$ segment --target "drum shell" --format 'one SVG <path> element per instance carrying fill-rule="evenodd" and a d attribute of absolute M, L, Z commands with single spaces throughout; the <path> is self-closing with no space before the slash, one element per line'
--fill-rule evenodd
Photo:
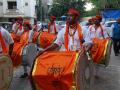
<path fill-rule="evenodd" d="M 111 52 L 112 46 L 112 41 L 110 40 L 109 39 L 105 49 L 104 54 L 104 56 L 101 62 L 101 64 L 104 64 L 106 66 L 110 65 L 109 64 Z"/>
<path fill-rule="evenodd" d="M 5 55 L 0 55 L 0 90 L 8 90 L 12 80 L 13 74 L 13 68 L 12 61 L 9 56 Z"/>
<path fill-rule="evenodd" d="M 22 64 L 25 65 L 32 67 L 32 65 L 37 54 L 38 53 L 36 44 L 32 43 L 30 43 L 24 47 L 22 51 Z"/>
<path fill-rule="evenodd" d="M 40 32 L 40 33 L 37 40 L 38 43 L 41 48 L 45 48 L 49 46 L 53 43 L 56 38 L 56 36 L 57 35 L 46 32 Z"/>
<path fill-rule="evenodd" d="M 91 50 L 91 54 L 94 62 L 98 64 L 100 64 L 104 59 L 107 53 L 108 52 L 106 52 L 108 48 L 106 47 L 108 47 L 109 39 L 102 39 L 96 38 L 94 39 L 93 40 L 93 46 Z"/>
<path fill-rule="evenodd" d="M 81 68 L 83 68 L 79 66 L 81 65 L 82 67 L 82 63 L 81 62 L 85 60 L 86 61 L 88 61 L 87 57 L 83 51 L 79 52 L 81 53 L 73 52 L 48 52 L 37 58 L 35 62 L 34 63 L 31 75 L 32 76 L 31 80 L 33 88 L 36 90 L 58 90 L 58 88 L 62 88 L 59 90 L 84 90 L 82 86 L 83 86 L 82 84 L 84 83 L 80 82 L 82 80 L 80 74 L 82 70 L 80 71 L 80 67 Z M 61 55 L 66 56 L 68 56 L 63 59 L 63 61 Z M 45 58 L 49 58 L 50 59 L 45 59 Z M 54 71 L 55 69 L 56 71 L 55 73 Z M 58 70 L 59 73 L 57 73 Z M 90 90 L 92 90 L 91 88 Z M 71 58 L 68 58 L 69 57 Z M 55 59 L 52 59 L 53 58 Z M 64 65 L 61 65 L 62 64 Z"/>

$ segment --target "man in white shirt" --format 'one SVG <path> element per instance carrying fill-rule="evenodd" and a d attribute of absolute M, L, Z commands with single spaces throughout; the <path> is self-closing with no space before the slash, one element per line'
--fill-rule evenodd
<path fill-rule="evenodd" d="M 65 48 L 64 50 L 68 51 L 68 50 L 73 51 L 77 51 L 81 50 L 79 49 L 83 47 L 86 49 L 84 50 L 89 50 L 91 48 L 92 44 L 92 42 L 90 38 L 89 31 L 87 30 L 82 30 L 82 29 L 78 22 L 79 13 L 76 9 L 73 8 L 69 9 L 67 14 L 68 14 L 67 20 L 66 27 L 58 33 L 56 41 L 50 46 L 48 47 L 42 51 L 41 50 L 37 56 L 38 58 L 38 56 L 46 51 L 54 50 L 55 49 L 59 47 L 60 47 L 63 43 Z"/>
<path fill-rule="evenodd" d="M 1 45 L 5 45 L 4 46 L 7 50 L 8 48 L 7 53 L 9 53 L 10 56 L 12 53 L 14 42 L 9 32 L 6 30 L 1 26 L 0 27 L 1 38 L 0 39 L 1 39 L 0 42 L 0 53 L 2 53 L 4 49 L 2 48 L 3 46 Z M 3 42 L 2 43 L 2 41 L 3 41 Z"/>
<path fill-rule="evenodd" d="M 16 23 L 14 23 L 12 27 L 12 31 L 18 36 L 21 36 L 24 31 L 23 27 L 22 23 L 23 25 L 23 18 L 21 17 L 17 17 L 16 20 L 17 18 Z"/>
<path fill-rule="evenodd" d="M 107 28 L 103 25 L 100 24 L 101 20 L 101 18 L 100 17 L 96 17 L 95 19 L 94 17 L 94 25 L 93 25 L 89 28 L 90 32 L 91 39 L 92 38 L 101 38 L 101 39 L 105 38 L 109 38 L 107 31 Z"/>
<path fill-rule="evenodd" d="M 50 33 L 57 34 L 58 30 L 58 27 L 55 23 L 55 21 L 56 17 L 54 16 L 50 16 L 50 22 L 48 24 L 48 33 Z"/>

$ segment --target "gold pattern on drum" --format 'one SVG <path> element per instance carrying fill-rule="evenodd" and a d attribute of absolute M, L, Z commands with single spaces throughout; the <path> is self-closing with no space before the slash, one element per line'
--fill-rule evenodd
<path fill-rule="evenodd" d="M 59 65 L 56 65 L 54 64 L 50 67 L 49 67 L 47 72 L 49 76 L 51 76 L 56 77 L 61 75 L 64 70 L 64 68 Z"/>

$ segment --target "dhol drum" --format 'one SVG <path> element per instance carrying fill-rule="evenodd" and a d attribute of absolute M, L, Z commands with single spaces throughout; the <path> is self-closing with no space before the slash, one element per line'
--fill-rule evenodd
<path fill-rule="evenodd" d="M 13 52 L 11 56 L 13 62 L 13 66 L 16 67 L 20 65 L 21 65 L 23 58 L 24 60 L 27 56 L 27 60 L 28 58 L 31 63 L 31 59 L 32 61 L 35 56 L 37 51 L 37 48 L 35 44 L 34 44 L 35 40 L 37 39 L 35 39 L 37 37 L 38 33 L 34 33 L 34 35 L 35 37 L 33 41 L 34 41 L 33 43 L 28 43 L 28 34 L 30 33 L 24 33 L 21 37 L 21 39 L 19 43 L 15 43 L 14 45 Z"/>
<path fill-rule="evenodd" d="M 35 58 L 37 54 L 37 48 L 36 44 L 32 43 L 26 44 L 28 45 L 24 45 L 20 43 L 16 43 L 16 45 L 13 50 L 12 56 L 11 57 L 13 62 L 13 66 L 16 67 L 20 66 L 22 63 L 23 62 L 25 62 L 27 65 L 32 66 L 33 61 Z"/>
<path fill-rule="evenodd" d="M 95 38 L 93 40 L 93 46 L 91 50 L 91 54 L 94 62 L 98 64 L 105 64 L 107 66 L 109 63 L 111 51 L 111 47 L 112 45 L 111 40 L 107 39 L 103 39 Z"/>
<path fill-rule="evenodd" d="M 82 49 L 79 53 L 77 52 L 66 52 L 62 51 L 58 52 L 54 51 L 55 52 L 46 52 L 38 57 L 35 61 L 33 65 L 33 67 L 31 73 L 31 82 L 33 89 L 34 90 L 93 90 L 93 85 L 92 87 L 94 80 L 94 76 L 93 74 L 94 70 L 94 66 L 92 60 L 88 60 L 87 56 L 86 55 Z"/>
<path fill-rule="evenodd" d="M 21 43 L 14 43 L 13 51 L 11 57 L 13 64 L 14 67 L 19 67 L 17 66 L 21 65 L 22 61 L 22 57 L 20 56 L 22 56 L 22 52 L 25 45 Z"/>
<path fill-rule="evenodd" d="M 12 61 L 9 56 L 5 55 L 0 55 L 0 90 L 8 90 L 13 76 L 13 68 Z"/>
<path fill-rule="evenodd" d="M 112 46 L 112 40 L 108 40 L 108 43 L 105 49 L 104 56 L 102 61 L 102 65 L 103 64 L 106 66 L 110 65 L 109 64 L 111 52 Z"/>
<path fill-rule="evenodd" d="M 36 56 L 37 56 L 37 52 L 38 53 L 36 44 L 32 43 L 30 43 L 24 47 L 22 51 L 22 58 L 23 64 L 28 65 L 30 67 L 32 67 L 33 62 Z"/>
<path fill-rule="evenodd" d="M 54 41 L 56 39 L 56 35 L 54 34 L 53 34 L 46 32 L 40 32 L 39 37 L 38 35 L 38 40 L 37 41 L 40 47 L 42 48 L 46 48 L 46 47 L 51 45 Z"/>

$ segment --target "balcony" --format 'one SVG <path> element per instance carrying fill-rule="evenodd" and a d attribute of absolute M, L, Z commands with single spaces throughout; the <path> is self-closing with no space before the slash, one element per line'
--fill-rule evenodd
<path fill-rule="evenodd" d="M 4 14 L 5 17 L 15 17 L 20 15 L 21 16 L 25 15 L 17 9 L 6 9 L 6 12 Z"/>

